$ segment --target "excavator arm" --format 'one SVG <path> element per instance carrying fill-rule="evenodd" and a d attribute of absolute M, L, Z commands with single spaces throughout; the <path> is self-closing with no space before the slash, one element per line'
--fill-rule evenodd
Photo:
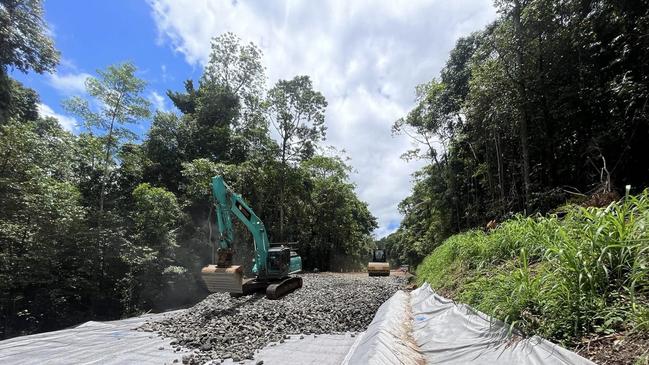
<path fill-rule="evenodd" d="M 215 201 L 217 226 L 219 230 L 218 246 L 215 259 L 217 266 L 224 267 L 228 267 L 232 265 L 232 256 L 234 237 L 234 231 L 231 217 L 231 213 L 240 220 L 252 234 L 254 240 L 255 254 L 255 262 L 252 270 L 256 275 L 266 277 L 266 266 L 270 245 L 264 224 L 260 219 L 241 197 L 230 189 L 221 176 L 214 176 L 211 182 L 212 193 Z"/>

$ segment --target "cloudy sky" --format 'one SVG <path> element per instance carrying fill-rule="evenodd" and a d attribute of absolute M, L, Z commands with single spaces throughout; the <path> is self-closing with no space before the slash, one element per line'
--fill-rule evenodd
<path fill-rule="evenodd" d="M 480 29 L 497 16 L 490 0 L 371 1 L 357 0 L 324 1 L 158 0 L 143 2 L 121 0 L 106 2 L 74 2 L 45 1 L 46 18 L 63 59 L 57 73 L 50 75 L 14 75 L 41 94 L 40 110 L 43 114 L 57 116 L 66 128 L 79 131 L 74 118 L 65 114 L 59 104 L 63 98 L 83 93 L 83 80 L 97 70 L 113 63 L 131 60 L 140 68 L 140 77 L 149 81 L 147 96 L 158 109 L 171 110 L 171 105 L 164 95 L 167 89 L 180 90 L 184 79 L 198 78 L 208 57 L 210 38 L 231 30 L 244 40 L 256 43 L 263 51 L 269 87 L 279 79 L 288 79 L 302 74 L 311 76 L 315 88 L 324 94 L 328 102 L 326 121 L 328 127 L 327 144 L 345 151 L 355 169 L 352 176 L 361 199 L 367 201 L 373 214 L 378 217 L 380 226 L 375 235 L 380 237 L 396 229 L 400 220 L 397 205 L 409 192 L 412 172 L 422 166 L 422 162 L 404 162 L 399 156 L 412 146 L 405 136 L 391 136 L 390 126 L 413 105 L 415 86 L 437 76 L 457 38 Z M 137 128 L 141 134 L 148 128 L 148 122 L 144 120 Z"/>

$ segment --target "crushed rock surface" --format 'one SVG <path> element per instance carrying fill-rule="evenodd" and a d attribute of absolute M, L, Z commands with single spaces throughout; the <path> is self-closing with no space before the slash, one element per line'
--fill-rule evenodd
<path fill-rule="evenodd" d="M 255 352 L 269 344 L 282 343 L 292 335 L 329 334 L 364 331 L 371 321 L 378 307 L 398 290 L 406 286 L 406 278 L 397 276 L 383 277 L 369 277 L 365 274 L 345 274 L 322 273 L 300 275 L 303 279 L 303 287 L 277 300 L 269 300 L 262 294 L 234 298 L 225 293 L 212 294 L 198 304 L 175 316 L 158 321 L 145 323 L 139 330 L 156 332 L 162 336 L 176 338 L 170 344 L 178 351 L 183 348 L 195 349 L 194 353 L 183 357 L 182 363 L 202 364 L 210 360 L 214 363 L 230 358 L 235 362 L 253 359 Z"/>

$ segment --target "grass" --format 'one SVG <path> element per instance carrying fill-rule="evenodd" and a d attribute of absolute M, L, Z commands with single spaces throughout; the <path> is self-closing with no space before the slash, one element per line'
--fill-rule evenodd
<path fill-rule="evenodd" d="M 604 335 L 620 331 L 649 331 L 649 191 L 637 196 L 629 196 L 604 208 L 567 207 L 565 216 L 560 218 L 556 215 L 528 217 L 519 216 L 503 223 L 496 229 L 488 233 L 478 230 L 462 233 L 449 238 L 429 255 L 417 269 L 418 281 L 428 281 L 433 288 L 451 294 L 455 298 L 499 319 L 509 322 L 528 334 L 537 334 L 566 345 L 573 345 L 586 335 Z"/>

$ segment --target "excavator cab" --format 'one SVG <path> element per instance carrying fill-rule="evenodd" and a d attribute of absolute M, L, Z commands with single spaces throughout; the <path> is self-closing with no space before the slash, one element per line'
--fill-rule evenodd
<path fill-rule="evenodd" d="M 289 247 L 282 244 L 271 244 L 271 248 L 268 251 L 268 262 L 267 266 L 269 278 L 282 278 L 294 273 L 301 271 L 302 265 L 301 257 L 297 253 Z"/>
<path fill-rule="evenodd" d="M 368 276 L 390 276 L 390 267 L 387 261 L 387 256 L 385 250 L 381 249 L 374 249 L 373 254 L 372 261 L 368 263 Z"/>

